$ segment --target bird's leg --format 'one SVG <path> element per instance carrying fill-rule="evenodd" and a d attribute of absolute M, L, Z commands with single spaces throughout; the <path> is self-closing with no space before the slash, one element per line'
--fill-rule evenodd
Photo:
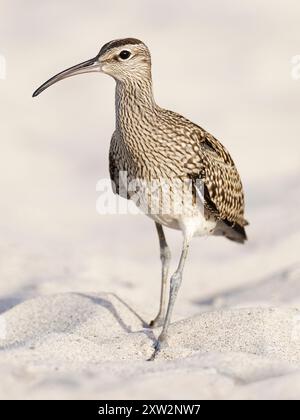
<path fill-rule="evenodd" d="M 164 322 L 163 329 L 160 335 L 156 344 L 155 349 L 154 357 L 160 349 L 162 345 L 166 344 L 167 334 L 168 329 L 171 319 L 173 309 L 174 305 L 181 283 L 183 270 L 185 263 L 189 247 L 189 241 L 186 237 L 184 240 L 183 247 L 178 267 L 174 274 L 172 275 L 170 283 L 170 291 L 168 307 L 166 317 Z"/>
<path fill-rule="evenodd" d="M 155 223 L 159 239 L 160 249 L 160 256 L 162 264 L 162 272 L 161 287 L 160 304 L 159 311 L 156 317 L 150 323 L 150 327 L 155 327 L 160 326 L 163 324 L 165 312 L 166 294 L 166 289 L 168 276 L 169 266 L 171 256 L 169 248 L 167 244 L 162 225 Z"/>

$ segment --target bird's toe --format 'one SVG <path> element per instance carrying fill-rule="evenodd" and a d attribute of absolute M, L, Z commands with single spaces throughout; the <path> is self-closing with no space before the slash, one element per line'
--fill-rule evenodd
<path fill-rule="evenodd" d="M 149 323 L 149 327 L 151 328 L 162 327 L 164 322 L 164 317 L 160 316 L 157 317 Z"/>
<path fill-rule="evenodd" d="M 160 352 L 162 350 L 168 347 L 168 343 L 166 337 L 164 336 L 160 337 L 155 342 L 153 346 L 154 347 L 154 351 L 152 355 L 148 360 L 149 361 L 154 361 L 157 356 Z"/>

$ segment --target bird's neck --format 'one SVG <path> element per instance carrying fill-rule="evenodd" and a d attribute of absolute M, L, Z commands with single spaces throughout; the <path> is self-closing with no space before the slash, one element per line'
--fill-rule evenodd
<path fill-rule="evenodd" d="M 151 78 L 147 78 L 139 80 L 117 81 L 116 88 L 115 104 L 116 116 L 116 129 L 121 133 L 125 134 L 130 128 L 136 128 L 146 120 L 148 115 L 154 114 L 157 107 L 155 103 L 153 95 Z"/>

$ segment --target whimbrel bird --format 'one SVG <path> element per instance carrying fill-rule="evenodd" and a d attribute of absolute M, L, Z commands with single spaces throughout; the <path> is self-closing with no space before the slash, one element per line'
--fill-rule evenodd
<path fill-rule="evenodd" d="M 231 156 L 220 142 L 202 128 L 177 113 L 161 108 L 155 102 L 152 89 L 151 62 L 150 52 L 144 43 L 134 38 L 112 40 L 104 45 L 95 57 L 61 72 L 47 81 L 33 93 L 35 97 L 51 85 L 70 76 L 90 72 L 101 72 L 112 76 L 116 81 L 116 128 L 111 140 L 109 159 L 110 174 L 115 192 L 130 199 L 139 191 L 139 205 L 155 222 L 159 240 L 162 269 L 161 295 L 159 312 L 150 326 L 164 326 L 156 344 L 156 353 L 165 342 L 176 297 L 182 281 L 182 274 L 192 236 L 215 235 L 222 235 L 235 242 L 242 243 L 247 239 L 244 227 L 247 223 L 244 217 L 244 195 L 241 181 Z M 170 254 L 162 226 L 178 229 L 183 232 L 183 242 L 182 251 L 178 266 L 170 281 L 169 303 L 166 310 L 167 284 Z M 129 181 L 138 180 L 142 181 L 134 192 L 129 192 L 119 176 L 125 171 Z M 152 190 L 149 185 L 158 180 L 167 180 L 169 187 Z M 191 191 L 191 200 L 183 200 L 182 191 Z M 169 209 L 162 208 L 162 203 L 167 197 L 170 204 Z M 158 211 L 148 211 L 153 205 L 158 206 Z M 181 204 L 180 211 L 174 209 L 177 204 Z"/>

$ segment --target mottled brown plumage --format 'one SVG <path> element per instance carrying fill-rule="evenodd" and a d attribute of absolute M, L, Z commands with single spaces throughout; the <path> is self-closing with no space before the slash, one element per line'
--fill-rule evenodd
<path fill-rule="evenodd" d="M 204 182 L 205 200 L 204 204 L 206 217 L 214 216 L 218 221 L 214 233 L 218 235 L 222 234 L 230 239 L 242 242 L 247 238 L 243 227 L 248 223 L 244 218 L 244 197 L 242 185 L 238 172 L 230 155 L 223 145 L 215 138 L 203 129 L 177 113 L 160 108 L 153 99 L 151 75 L 150 70 L 142 79 L 129 78 L 117 83 L 116 96 L 116 130 L 112 139 L 110 151 L 110 174 L 118 193 L 119 171 L 127 171 L 132 178 L 142 178 L 151 179 L 163 177 L 168 178 L 199 178 Z M 146 52 L 146 47 L 142 44 Z"/>
<path fill-rule="evenodd" d="M 163 325 L 163 329 L 158 339 L 153 359 L 165 341 L 175 301 L 181 283 L 183 270 L 191 238 L 197 235 L 222 235 L 231 240 L 242 243 L 246 240 L 244 210 L 244 197 L 242 185 L 238 172 L 229 153 L 219 141 L 202 128 L 177 113 L 159 107 L 154 100 L 152 89 L 151 60 L 149 50 L 143 42 L 133 38 L 115 40 L 105 44 L 95 58 L 72 67 L 51 78 L 33 94 L 36 96 L 55 82 L 75 74 L 97 71 L 108 74 L 116 80 L 116 128 L 112 137 L 109 156 L 109 169 L 115 192 L 136 202 L 155 222 L 159 238 L 162 266 L 162 277 L 161 296 L 159 312 L 150 326 Z M 171 276 L 169 301 L 166 316 L 165 311 L 166 291 L 170 254 L 163 230 L 163 225 L 169 227 L 182 230 L 184 239 L 181 257 L 176 272 Z M 119 177 L 125 171 L 127 179 Z M 134 189 L 126 188 L 134 182 Z"/>

